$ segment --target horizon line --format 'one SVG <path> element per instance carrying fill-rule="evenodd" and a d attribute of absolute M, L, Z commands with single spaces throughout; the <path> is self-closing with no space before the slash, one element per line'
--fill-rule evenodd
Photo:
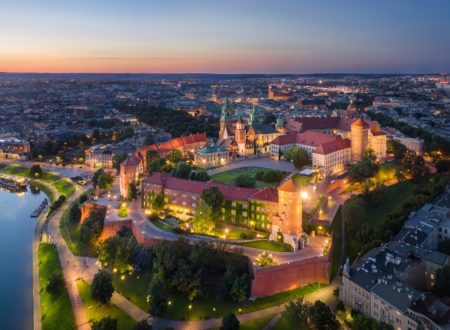
<path fill-rule="evenodd" d="M 447 74 L 447 72 L 427 72 L 423 73 L 413 72 L 406 73 L 396 72 L 385 72 L 381 73 L 371 72 L 362 72 L 358 73 L 352 72 L 323 72 L 301 73 L 248 73 L 244 72 L 240 73 L 226 73 L 204 72 L 50 72 L 42 71 L 44 72 L 34 71 L 0 71 L 0 74 L 54 74 L 67 75 L 72 74 L 95 75 L 142 75 L 273 75 L 271 76 L 278 75 L 436 75 Z"/>

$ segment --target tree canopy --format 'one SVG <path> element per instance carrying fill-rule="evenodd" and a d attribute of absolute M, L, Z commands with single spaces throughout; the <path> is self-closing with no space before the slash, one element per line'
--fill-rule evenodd
<path fill-rule="evenodd" d="M 91 288 L 92 299 L 96 300 L 103 304 L 109 302 L 111 298 L 114 291 L 114 288 L 112 284 L 112 277 L 108 272 L 104 271 L 99 271 L 94 277 Z"/>
<path fill-rule="evenodd" d="M 209 205 L 212 209 L 212 211 L 216 214 L 220 213 L 224 201 L 224 197 L 221 191 L 216 187 L 210 187 L 203 190 L 201 195 L 201 199 L 205 201 L 207 205 Z"/>

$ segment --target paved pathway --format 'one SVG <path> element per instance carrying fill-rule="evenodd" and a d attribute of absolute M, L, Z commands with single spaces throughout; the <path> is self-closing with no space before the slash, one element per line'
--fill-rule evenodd
<path fill-rule="evenodd" d="M 65 209 L 75 201 L 81 194 L 87 190 L 87 187 L 81 189 L 77 189 L 75 193 L 67 200 L 65 204 L 56 211 L 50 218 L 47 230 L 57 248 L 62 269 L 67 286 L 68 291 L 74 314 L 76 324 L 78 329 L 89 330 L 90 328 L 86 314 L 83 308 L 76 284 L 76 281 L 79 276 L 79 270 L 83 271 L 83 263 L 80 264 L 76 259 L 66 244 L 60 232 L 60 221 Z"/>
<path fill-rule="evenodd" d="M 295 168 L 292 163 L 284 161 L 280 161 L 273 159 L 269 157 L 263 157 L 259 158 L 254 158 L 241 160 L 233 162 L 226 166 L 209 170 L 208 173 L 210 176 L 227 171 L 238 168 L 247 167 L 260 167 L 289 172 L 294 172 Z"/>

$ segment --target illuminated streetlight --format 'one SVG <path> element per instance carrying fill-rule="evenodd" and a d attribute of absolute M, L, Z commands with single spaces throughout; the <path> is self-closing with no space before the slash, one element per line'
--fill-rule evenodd
<path fill-rule="evenodd" d="M 302 199 L 306 200 L 309 196 L 309 195 L 306 191 L 302 191 L 301 194 Z"/>

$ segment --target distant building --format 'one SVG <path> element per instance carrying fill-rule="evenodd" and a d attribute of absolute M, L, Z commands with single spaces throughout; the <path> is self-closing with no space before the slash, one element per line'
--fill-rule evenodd
<path fill-rule="evenodd" d="M 203 168 L 207 168 L 214 167 L 223 166 L 228 164 L 230 160 L 230 152 L 214 144 L 209 146 L 198 149 L 196 153 L 195 152 L 194 165 Z"/>
<path fill-rule="evenodd" d="M 113 154 L 109 147 L 105 146 L 95 146 L 85 150 L 85 162 L 86 166 L 94 168 L 100 168 L 111 169 L 113 166 Z"/>
<path fill-rule="evenodd" d="M 434 284 L 436 270 L 450 264 L 450 257 L 436 250 L 439 241 L 447 237 L 443 233 L 450 234 L 449 219 L 450 202 L 448 186 L 447 192 L 441 196 L 431 205 L 426 205 L 407 220 L 402 229 L 391 241 L 370 251 L 351 266 L 348 259 L 344 268 L 338 297 L 349 307 L 377 320 L 390 324 L 396 329 L 450 329 L 450 306 L 447 302 L 432 295 L 423 293 L 430 291 Z"/>
<path fill-rule="evenodd" d="M 291 92 L 290 92 L 286 89 L 280 86 L 269 85 L 268 92 L 268 99 L 273 100 L 285 101 L 292 100 L 293 96 Z"/>
<path fill-rule="evenodd" d="M 408 149 L 414 152 L 419 155 L 422 155 L 424 151 L 424 140 L 422 139 L 406 137 L 402 137 L 394 136 L 393 139 L 398 141 Z"/>
<path fill-rule="evenodd" d="M 270 239 L 277 240 L 281 232 L 284 241 L 295 249 L 301 248 L 306 244 L 307 240 L 302 230 L 302 204 L 300 187 L 296 186 L 291 178 L 288 178 L 275 189 L 271 188 L 258 189 L 237 187 L 212 181 L 202 182 L 180 179 L 165 173 L 156 173 L 142 181 L 142 198 L 144 207 L 149 207 L 153 198 L 162 191 L 165 197 L 165 207 L 181 217 L 192 216 L 199 204 L 203 190 L 210 187 L 217 187 L 225 197 L 221 221 L 260 230 L 271 232 Z"/>
<path fill-rule="evenodd" d="M 30 144 L 26 141 L 15 138 L 6 138 L 4 139 L 0 139 L 0 158 L 15 159 L 26 159 L 30 151 Z"/>

